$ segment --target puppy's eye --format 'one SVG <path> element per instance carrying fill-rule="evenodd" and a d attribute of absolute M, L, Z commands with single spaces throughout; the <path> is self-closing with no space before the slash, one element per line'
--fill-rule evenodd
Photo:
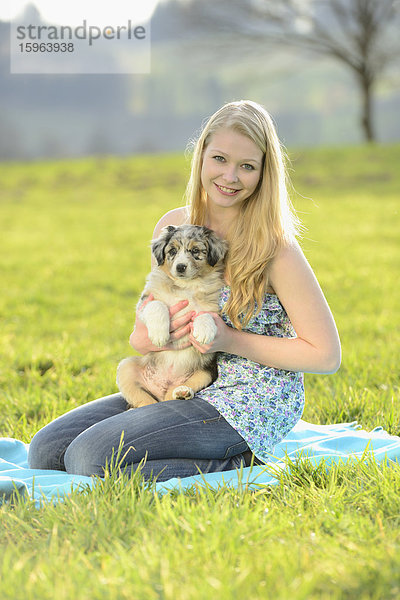
<path fill-rule="evenodd" d="M 200 250 L 197 248 L 193 248 L 191 251 L 192 254 L 195 259 L 200 259 Z"/>
<path fill-rule="evenodd" d="M 177 252 L 177 251 L 175 248 L 171 248 L 168 252 L 168 254 L 171 258 L 175 256 Z"/>

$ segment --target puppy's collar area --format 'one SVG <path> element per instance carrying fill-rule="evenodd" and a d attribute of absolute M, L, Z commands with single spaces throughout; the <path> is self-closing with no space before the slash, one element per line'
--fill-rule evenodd
<path fill-rule="evenodd" d="M 190 279 L 184 278 L 179 279 L 173 278 L 171 276 L 174 286 L 184 289 L 187 289 L 189 284 L 194 281 L 194 279 Z"/>
<path fill-rule="evenodd" d="M 191 277 L 184 277 L 186 276 L 178 277 L 174 277 L 171 273 L 167 273 L 163 272 L 167 275 L 168 278 L 172 280 L 173 283 L 179 287 L 186 288 L 193 284 L 193 286 L 196 282 L 202 281 L 200 280 L 202 279 L 197 276 Z"/>
<path fill-rule="evenodd" d="M 175 278 L 170 274 L 159 268 L 156 268 L 152 273 L 163 280 L 167 279 L 171 282 L 173 287 L 181 290 L 185 290 L 196 293 L 199 291 L 204 291 L 205 285 L 207 289 L 213 289 L 216 284 L 216 289 L 221 288 L 220 282 L 221 276 L 221 270 L 218 268 L 211 271 L 206 277 L 180 278 Z"/>

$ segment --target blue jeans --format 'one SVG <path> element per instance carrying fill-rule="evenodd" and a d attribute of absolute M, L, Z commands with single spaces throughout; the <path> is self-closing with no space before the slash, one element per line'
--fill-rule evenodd
<path fill-rule="evenodd" d="M 243 453 L 248 453 L 249 448 L 246 442 L 212 405 L 196 397 L 190 400 L 174 400 L 129 410 L 126 402 L 120 394 L 114 394 L 85 404 L 63 415 L 47 425 L 34 436 L 30 445 L 28 459 L 30 468 L 63 470 L 73 474 L 103 476 L 105 467 L 117 454 L 123 432 L 123 443 L 120 455 L 123 459 L 119 466 L 131 473 L 137 470 L 142 459 L 147 459 L 140 469 L 145 479 L 157 476 L 157 481 L 165 481 L 173 477 L 185 477 L 203 473 L 231 470 L 245 465 Z"/>

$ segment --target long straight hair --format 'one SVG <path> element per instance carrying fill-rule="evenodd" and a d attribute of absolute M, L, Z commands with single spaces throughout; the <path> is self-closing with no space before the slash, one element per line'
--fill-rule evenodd
<path fill-rule="evenodd" d="M 194 146 L 190 177 L 186 191 L 186 201 L 190 210 L 190 223 L 198 225 L 205 225 L 207 216 L 207 196 L 201 184 L 201 172 L 204 152 L 215 132 L 222 128 L 228 128 L 246 136 L 256 144 L 263 154 L 263 164 L 259 182 L 254 192 L 240 206 L 239 216 L 228 231 L 229 250 L 226 261 L 226 275 L 232 291 L 224 309 L 233 324 L 239 329 L 245 327 L 253 315 L 261 309 L 264 295 L 268 285 L 268 273 L 270 264 L 280 248 L 292 241 L 299 231 L 300 223 L 293 209 L 287 193 L 287 176 L 283 151 L 270 115 L 262 106 L 254 102 L 241 100 L 224 105 L 208 120 Z"/>

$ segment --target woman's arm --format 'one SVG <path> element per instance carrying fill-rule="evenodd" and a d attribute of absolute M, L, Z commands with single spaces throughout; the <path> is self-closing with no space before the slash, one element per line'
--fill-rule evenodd
<path fill-rule="evenodd" d="M 202 352 L 222 351 L 245 357 L 256 362 L 279 369 L 317 373 L 335 373 L 340 366 L 341 354 L 339 337 L 333 317 L 322 291 L 311 268 L 297 242 L 281 251 L 273 261 L 270 272 L 270 282 L 285 309 L 297 335 L 297 338 L 281 338 L 238 331 L 227 326 L 218 315 L 214 314 L 218 329 L 218 334 L 213 344 L 201 347 L 191 335 L 192 344 Z"/>

